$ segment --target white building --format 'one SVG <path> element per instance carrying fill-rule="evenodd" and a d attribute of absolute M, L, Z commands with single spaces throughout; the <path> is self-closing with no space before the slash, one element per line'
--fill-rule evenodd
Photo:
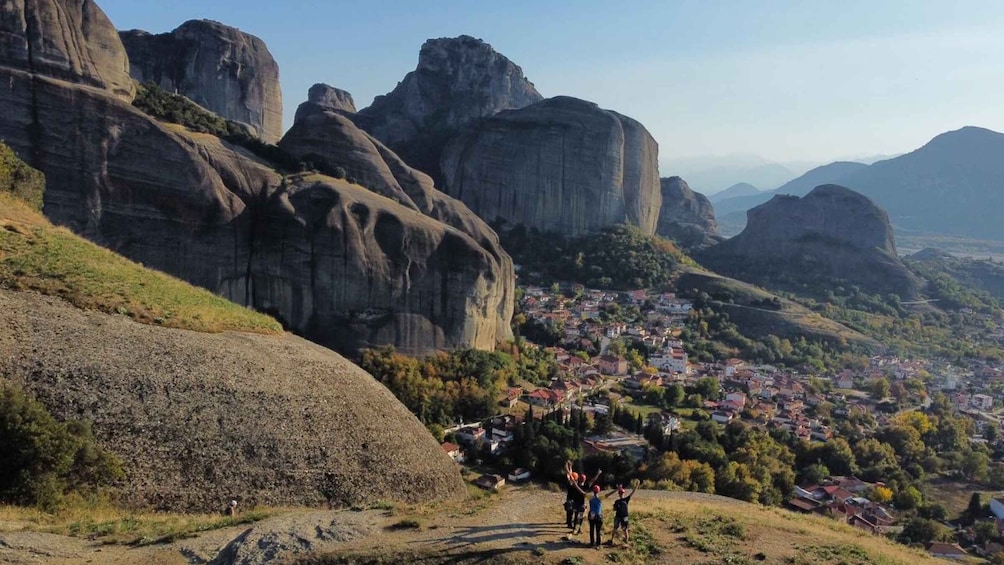
<path fill-rule="evenodd" d="M 973 407 L 979 410 L 986 411 L 992 409 L 993 405 L 993 397 L 983 394 L 974 394 L 971 398 L 971 403 Z"/>

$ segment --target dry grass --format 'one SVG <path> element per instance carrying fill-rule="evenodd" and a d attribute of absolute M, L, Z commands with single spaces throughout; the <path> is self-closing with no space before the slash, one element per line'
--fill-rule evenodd
<path fill-rule="evenodd" d="M 201 532 L 243 524 L 250 524 L 280 513 L 280 509 L 252 508 L 232 517 L 219 514 L 191 514 L 133 511 L 118 507 L 103 498 L 91 499 L 73 498 L 70 503 L 53 515 L 34 508 L 0 505 L 0 532 L 25 530 L 50 533 L 98 541 L 103 544 L 119 544 L 138 546 L 165 543 L 194 536 Z"/>
<path fill-rule="evenodd" d="M 965 481 L 941 478 L 935 478 L 926 482 L 923 489 L 925 498 L 935 503 L 942 504 L 946 509 L 949 518 L 955 518 L 968 508 L 971 497 L 974 492 L 980 493 L 982 503 L 987 504 L 992 497 L 1000 495 L 1000 491 L 990 490 L 992 491 L 983 490 L 980 485 Z"/>
<path fill-rule="evenodd" d="M 670 554 L 681 563 L 717 562 L 739 564 L 763 562 L 802 565 L 841 563 L 849 565 L 917 565 L 938 562 L 922 551 L 895 543 L 827 518 L 798 514 L 775 508 L 766 508 L 714 499 L 700 500 L 646 501 L 638 497 L 639 522 L 645 526 L 662 554 Z"/>
<path fill-rule="evenodd" d="M 273 334 L 281 333 L 282 327 L 274 319 L 245 308 L 165 274 L 145 268 L 79 237 L 65 229 L 56 227 L 18 200 L 6 195 L 0 195 L 0 286 L 18 290 L 29 290 L 60 297 L 81 308 L 125 315 L 143 323 L 207 332 L 238 331 Z"/>

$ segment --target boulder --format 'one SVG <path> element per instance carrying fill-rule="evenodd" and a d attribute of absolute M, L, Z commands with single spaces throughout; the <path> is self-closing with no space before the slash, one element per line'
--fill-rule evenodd
<path fill-rule="evenodd" d="M 5 0 L 0 8 L 0 64 L 8 67 L 103 89 L 119 99 L 131 101 L 135 91 L 134 85 L 129 75 L 129 62 L 115 29 L 100 8 L 91 0 L 68 2 L 61 0 Z"/>
<path fill-rule="evenodd" d="M 247 510 L 256 506 L 305 506 L 366 504 L 378 500 L 422 502 L 465 494 L 458 469 L 423 426 L 386 388 L 342 356 L 292 335 L 272 336 L 235 333 L 208 334 L 139 324 L 124 317 L 80 310 L 57 298 L 0 289 L 0 374 L 26 389 L 60 419 L 89 420 L 100 444 L 120 458 L 126 475 L 120 490 L 123 503 L 174 511 L 219 512 L 233 498 Z"/>
<path fill-rule="evenodd" d="M 820 291 L 827 285 L 839 283 L 857 285 L 869 293 L 893 293 L 905 298 L 916 296 L 920 286 L 919 281 L 899 259 L 887 213 L 868 198 L 850 189 L 836 185 L 821 185 L 804 197 L 776 195 L 768 202 L 748 211 L 747 225 L 743 232 L 697 257 L 705 265 L 736 278 L 773 287 L 795 284 L 807 284 Z"/>
<path fill-rule="evenodd" d="M 128 54 L 130 75 L 139 82 L 155 82 L 164 90 L 183 95 L 209 110 L 225 118 L 251 126 L 263 141 L 274 143 L 283 135 L 281 91 L 278 66 L 264 42 L 257 37 L 217 22 L 206 20 L 193 20 L 184 23 L 172 32 L 154 35 L 140 30 L 123 31 L 120 35 Z"/>
<path fill-rule="evenodd" d="M 585 101 L 569 97 L 554 97 L 519 110 L 505 111 L 470 126 L 450 142 L 443 151 L 442 166 L 445 193 L 464 202 L 482 219 L 512 227 L 518 225 L 575 236 L 616 224 L 633 224 L 649 235 L 654 235 L 662 201 L 658 172 L 658 145 L 644 127 L 634 120 Z"/>
<path fill-rule="evenodd" d="M 441 178 L 439 171 L 440 151 L 457 130 L 479 118 L 493 115 L 503 110 L 521 108 L 539 101 L 543 98 L 525 77 L 521 68 L 481 40 L 468 36 L 454 38 L 430 39 L 423 44 L 416 69 L 406 75 L 392 92 L 376 98 L 371 105 L 352 116 L 354 122 L 399 155 L 408 163 L 431 175 L 439 182 Z"/>
<path fill-rule="evenodd" d="M 700 248 L 715 244 L 720 240 L 713 207 L 707 197 L 690 189 L 689 185 L 678 176 L 660 179 L 662 202 L 656 231 L 657 235 L 675 240 L 683 249 Z"/>
<path fill-rule="evenodd" d="M 294 123 L 314 112 L 333 111 L 340 111 L 350 113 L 356 112 L 354 101 L 350 93 L 323 83 L 316 83 L 308 90 L 308 100 L 298 106 L 294 119 Z"/>

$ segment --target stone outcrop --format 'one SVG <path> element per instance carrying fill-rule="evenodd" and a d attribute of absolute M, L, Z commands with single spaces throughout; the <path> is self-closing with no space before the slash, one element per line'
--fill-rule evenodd
<path fill-rule="evenodd" d="M 278 66 L 264 42 L 257 37 L 214 21 L 193 20 L 184 23 L 172 32 L 154 35 L 140 30 L 123 31 L 120 35 L 128 54 L 130 75 L 139 82 L 155 82 L 164 90 L 181 94 L 222 117 L 251 126 L 258 136 L 266 142 L 274 143 L 283 135 L 281 91 Z"/>
<path fill-rule="evenodd" d="M 450 226 L 407 205 L 384 198 L 360 186 L 316 174 L 284 180 L 270 166 L 246 151 L 208 135 L 190 133 L 179 126 L 160 124 L 117 98 L 114 89 L 100 91 L 0 63 L 0 135 L 17 153 L 46 174 L 45 213 L 50 219 L 130 258 L 276 316 L 288 328 L 319 343 L 350 352 L 365 346 L 390 344 L 412 355 L 461 346 L 488 348 L 511 335 L 508 323 L 512 312 L 513 282 L 511 260 L 497 249 L 494 232 L 479 227 L 444 196 L 433 194 L 423 208 L 435 210 Z M 45 37 L 64 35 L 66 31 L 56 27 L 41 30 Z"/>
<path fill-rule="evenodd" d="M 579 235 L 615 224 L 631 224 L 650 235 L 655 233 L 661 202 L 658 169 L 658 144 L 641 124 L 634 120 L 585 101 L 569 97 L 554 97 L 519 110 L 505 111 L 472 125 L 452 140 L 444 150 L 441 163 L 446 193 L 462 201 L 487 222 L 500 221 L 508 226 L 523 225 L 545 231 L 555 231 L 568 235 Z"/>
<path fill-rule="evenodd" d="M 415 71 L 408 73 L 392 92 L 376 98 L 372 104 L 352 117 L 353 121 L 412 165 L 440 180 L 439 166 L 441 149 L 457 130 L 477 119 L 495 114 L 504 110 L 521 108 L 544 99 L 526 78 L 521 68 L 493 49 L 489 44 L 469 36 L 453 38 L 430 39 L 423 44 Z"/>
<path fill-rule="evenodd" d="M 657 235 L 672 239 L 685 249 L 700 248 L 715 244 L 720 240 L 713 207 L 708 198 L 702 194 L 692 191 L 686 181 L 677 176 L 660 179 L 662 202 L 656 231 Z"/>
<path fill-rule="evenodd" d="M 818 286 L 825 280 L 829 285 L 841 280 L 859 286 L 867 292 L 894 293 L 904 297 L 913 297 L 919 291 L 919 282 L 898 257 L 887 213 L 865 196 L 839 185 L 821 185 L 803 197 L 776 195 L 768 202 L 750 210 L 746 227 L 742 233 L 709 250 L 697 259 L 716 270 L 749 282 L 762 283 L 769 287 L 804 282 Z"/>
<path fill-rule="evenodd" d="M 350 93 L 323 83 L 316 83 L 308 90 L 308 100 L 298 106 L 294 119 L 294 123 L 313 113 L 328 111 L 337 111 L 351 113 L 356 112 L 354 101 Z"/>
<path fill-rule="evenodd" d="M 126 477 L 120 491 L 125 502 L 161 510 L 219 512 L 230 499 L 237 499 L 242 507 L 305 505 L 309 506 L 365 504 L 380 499 L 419 502 L 464 495 L 465 489 L 457 468 L 422 425 L 382 384 L 338 354 L 291 335 L 271 336 L 234 333 L 208 334 L 142 325 L 123 317 L 80 310 L 58 299 L 0 289 L 0 374 L 28 390 L 59 418 L 89 420 L 100 444 L 121 458 Z"/>
<path fill-rule="evenodd" d="M 129 76 L 129 63 L 116 31 L 100 8 L 91 0 L 68 2 L 61 0 L 5 0 L 0 8 L 0 63 L 8 67 L 49 76 L 107 90 L 113 96 L 130 101 L 134 94 L 134 85 Z"/>

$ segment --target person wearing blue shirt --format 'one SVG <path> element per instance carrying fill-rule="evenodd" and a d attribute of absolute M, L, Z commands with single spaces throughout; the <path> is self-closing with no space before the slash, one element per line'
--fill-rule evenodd
<path fill-rule="evenodd" d="M 601 489 L 599 485 L 593 486 L 593 496 L 589 501 L 590 545 L 595 548 L 599 548 L 601 544 L 601 534 L 603 525 L 602 512 L 602 501 L 599 496 Z"/>

